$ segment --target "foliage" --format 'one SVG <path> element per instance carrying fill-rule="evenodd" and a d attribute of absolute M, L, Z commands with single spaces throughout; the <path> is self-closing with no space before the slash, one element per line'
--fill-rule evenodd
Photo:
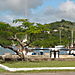
<path fill-rule="evenodd" d="M 0 44 L 9 45 L 13 44 L 12 43 L 12 41 L 8 39 L 10 38 L 11 38 L 11 37 L 16 35 L 21 41 L 24 39 L 25 39 L 25 35 L 27 35 L 27 39 L 28 41 L 26 42 L 30 42 L 29 46 L 33 46 L 36 47 L 34 46 L 42 47 L 40 46 L 47 47 L 55 47 L 53 46 L 58 45 L 60 44 L 59 40 L 60 42 L 59 36 L 60 36 L 59 32 L 61 29 L 61 44 L 66 46 L 70 44 L 71 44 L 71 30 L 74 30 L 75 28 L 74 29 L 75 23 L 73 22 L 63 20 L 55 22 L 48 24 L 43 24 L 45 25 L 38 23 L 37 22 L 35 26 L 35 23 L 29 22 L 28 19 L 17 19 L 13 21 L 14 23 L 21 22 L 21 25 L 17 26 L 14 27 L 6 23 L 2 22 L 0 22 Z M 15 42 L 16 44 L 18 43 L 16 42 Z M 53 31 L 56 30 L 58 31 Z M 74 36 L 75 38 L 75 33 Z"/>

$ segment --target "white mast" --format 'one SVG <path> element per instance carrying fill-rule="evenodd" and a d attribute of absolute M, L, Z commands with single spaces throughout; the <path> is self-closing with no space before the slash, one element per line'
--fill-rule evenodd
<path fill-rule="evenodd" d="M 25 17 L 29 16 L 28 15 L 28 4 L 27 6 L 28 2 L 29 1 L 25 0 Z"/>

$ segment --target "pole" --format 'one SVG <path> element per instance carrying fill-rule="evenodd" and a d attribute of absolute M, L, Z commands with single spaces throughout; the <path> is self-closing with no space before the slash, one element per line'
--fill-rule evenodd
<path fill-rule="evenodd" d="M 73 29 L 71 32 L 71 39 L 72 39 L 71 43 L 71 47 L 73 47 Z"/>
<path fill-rule="evenodd" d="M 60 46 L 61 44 L 61 28 L 59 32 L 60 36 Z"/>
<path fill-rule="evenodd" d="M 28 2 L 29 1 L 25 0 L 25 16 L 27 19 L 28 13 L 28 4 L 27 6 Z"/>

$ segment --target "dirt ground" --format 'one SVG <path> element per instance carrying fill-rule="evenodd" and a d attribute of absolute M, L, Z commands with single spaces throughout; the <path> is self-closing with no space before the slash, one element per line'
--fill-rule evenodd
<path fill-rule="evenodd" d="M 47 73 L 0 73 L 0 75 L 75 75 L 75 72 L 49 72 Z"/>

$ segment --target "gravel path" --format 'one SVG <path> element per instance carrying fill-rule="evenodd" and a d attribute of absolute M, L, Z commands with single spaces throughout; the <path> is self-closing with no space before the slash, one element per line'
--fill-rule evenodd
<path fill-rule="evenodd" d="M 75 75 L 75 72 L 51 72 L 49 73 L 0 73 L 0 75 Z"/>

